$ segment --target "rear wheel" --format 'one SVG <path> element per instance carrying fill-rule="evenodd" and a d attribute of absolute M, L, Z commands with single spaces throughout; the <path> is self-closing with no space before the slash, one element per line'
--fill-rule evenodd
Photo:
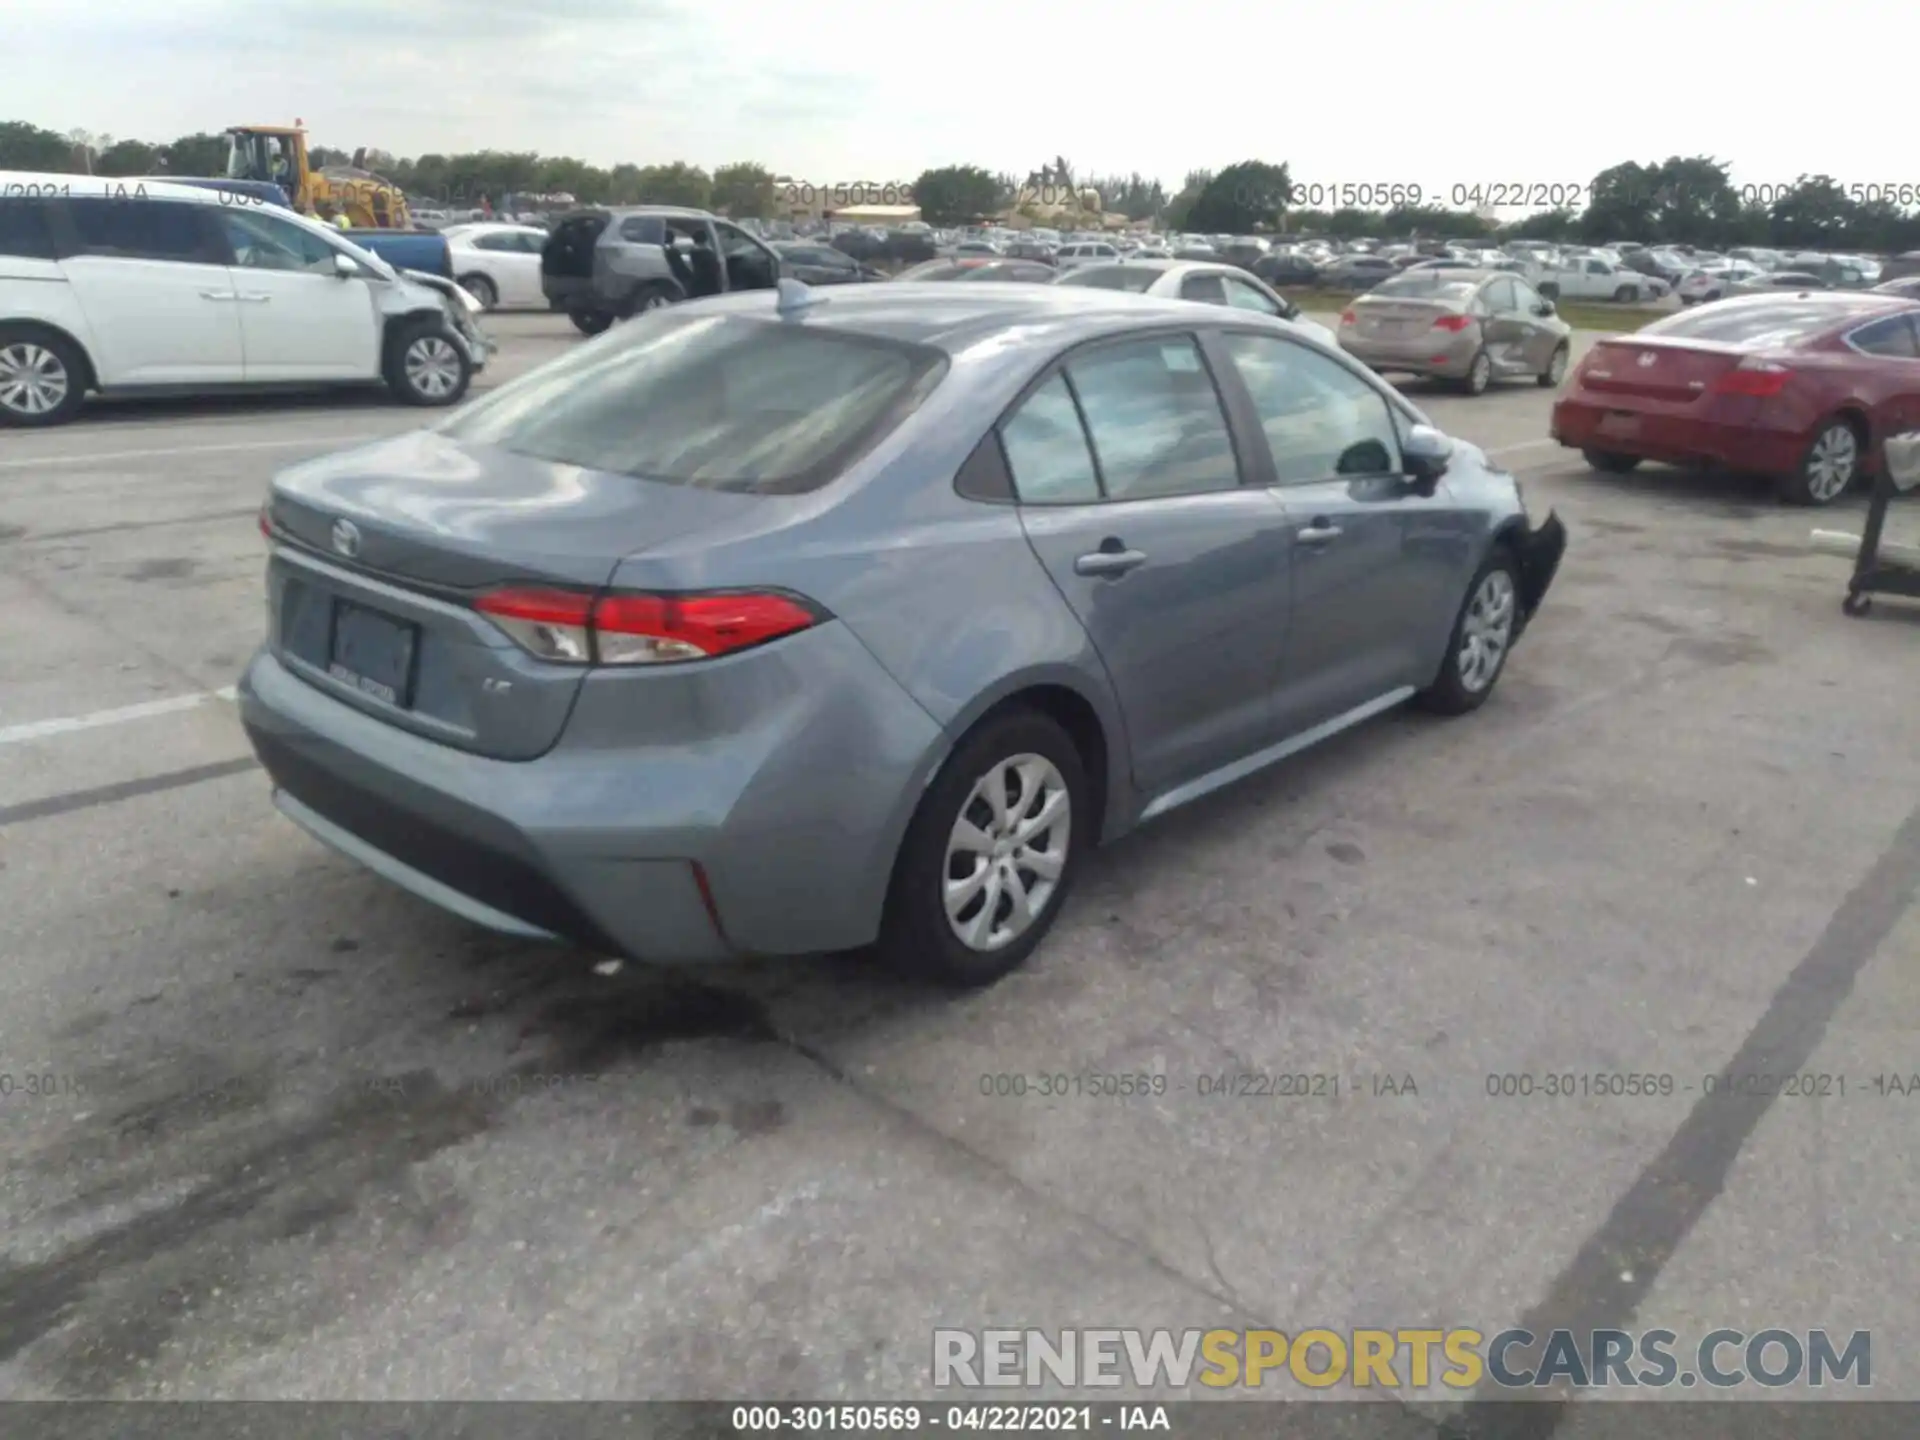
<path fill-rule="evenodd" d="M 1490 386 L 1492 379 L 1492 361 L 1484 348 L 1476 352 L 1471 362 L 1467 373 L 1461 383 L 1461 387 L 1466 394 L 1476 396 L 1484 394 Z"/>
<path fill-rule="evenodd" d="M 1618 303 L 1633 303 L 1639 299 L 1639 291 L 1637 287 L 1629 285 L 1625 285 L 1618 288 L 1613 297 L 1614 301 Z"/>
<path fill-rule="evenodd" d="M 1569 347 L 1562 343 L 1554 351 L 1550 359 L 1548 368 L 1537 377 L 1537 384 L 1542 388 L 1557 388 L 1564 379 L 1569 360 Z"/>
<path fill-rule="evenodd" d="M 438 320 L 425 318 L 409 322 L 396 331 L 389 344 L 385 372 L 386 382 L 397 398 L 408 404 L 426 407 L 443 407 L 457 403 L 467 391 L 473 371 L 470 358 Z"/>
<path fill-rule="evenodd" d="M 488 311 L 495 309 L 499 302 L 498 289 L 486 275 L 474 274 L 458 280 L 459 285 Z"/>
<path fill-rule="evenodd" d="M 679 298 L 676 292 L 662 284 L 645 285 L 631 297 L 624 307 L 620 319 L 628 319 L 667 307 Z"/>
<path fill-rule="evenodd" d="M 1835 418 L 1823 424 L 1810 443 L 1796 471 L 1780 480 L 1779 491 L 1782 500 L 1798 505 L 1825 506 L 1837 500 L 1852 486 L 1860 470 L 1863 446 L 1859 429 L 1847 418 Z"/>
<path fill-rule="evenodd" d="M 890 887 L 878 948 L 889 965 L 916 978 L 956 987 L 980 987 L 1002 977 L 1024 962 L 1053 926 L 1079 867 L 1080 855 L 1095 830 L 1082 759 L 1067 733 L 1051 718 L 1023 707 L 990 718 L 961 742 L 923 797 L 902 846 Z"/>
<path fill-rule="evenodd" d="M 1424 708 L 1445 715 L 1459 715 L 1480 707 L 1492 692 L 1516 636 L 1518 617 L 1518 569 L 1512 554 L 1502 546 L 1489 556 L 1469 587 L 1450 640 L 1448 653 L 1434 682 L 1416 698 Z"/>
<path fill-rule="evenodd" d="M 1593 449 L 1584 449 L 1581 454 L 1590 467 L 1603 473 L 1622 474 L 1630 472 L 1641 463 L 1640 457 Z"/>
<path fill-rule="evenodd" d="M 614 322 L 614 317 L 605 311 L 593 310 L 571 310 L 568 315 L 576 329 L 585 335 L 596 336 L 607 330 Z"/>
<path fill-rule="evenodd" d="M 35 427 L 58 425 L 74 419 L 84 401 L 87 370 L 85 359 L 76 346 L 62 337 L 30 327 L 0 326 L 0 426 Z"/>

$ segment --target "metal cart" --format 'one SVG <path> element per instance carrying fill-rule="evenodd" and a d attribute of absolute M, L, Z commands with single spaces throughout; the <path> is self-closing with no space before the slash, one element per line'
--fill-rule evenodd
<path fill-rule="evenodd" d="M 1887 514 L 1896 496 L 1920 487 L 1920 432 L 1910 432 L 1888 437 L 1884 447 L 1885 459 L 1875 484 L 1843 610 L 1849 616 L 1862 616 L 1870 610 L 1872 592 L 1920 598 L 1920 545 L 1883 545 L 1883 532 Z"/>

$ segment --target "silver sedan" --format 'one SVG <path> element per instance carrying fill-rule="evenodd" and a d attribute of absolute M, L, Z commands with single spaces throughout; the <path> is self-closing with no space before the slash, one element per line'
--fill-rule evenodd
<path fill-rule="evenodd" d="M 1335 343 L 1332 330 L 1305 317 L 1298 306 L 1243 269 L 1229 264 L 1171 260 L 1129 260 L 1097 265 L 1086 265 L 1059 275 L 1056 285 L 1108 290 L 1227 306 L 1281 318 L 1314 333 L 1328 344 Z"/>

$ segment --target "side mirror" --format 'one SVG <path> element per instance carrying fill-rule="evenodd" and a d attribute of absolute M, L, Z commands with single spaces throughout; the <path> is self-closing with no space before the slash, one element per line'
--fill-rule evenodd
<path fill-rule="evenodd" d="M 1454 447 L 1452 439 L 1431 426 L 1415 425 L 1408 429 L 1402 443 L 1402 462 L 1406 474 L 1418 483 L 1429 487 L 1442 477 L 1449 466 Z"/>
<path fill-rule="evenodd" d="M 1539 316 L 1544 318 L 1553 316 L 1558 312 L 1553 301 L 1543 299 L 1535 307 L 1535 313 Z"/>
<path fill-rule="evenodd" d="M 358 276 L 363 273 L 360 265 L 353 257 L 343 254 L 336 254 L 334 258 L 334 271 L 337 277 L 343 279 L 350 279 Z"/>

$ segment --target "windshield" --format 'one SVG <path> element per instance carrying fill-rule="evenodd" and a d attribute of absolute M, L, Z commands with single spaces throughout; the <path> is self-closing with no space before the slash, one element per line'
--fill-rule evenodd
<path fill-rule="evenodd" d="M 1057 284 L 1109 289 L 1134 293 L 1145 293 L 1164 272 L 1148 268 L 1116 266 L 1097 266 L 1066 273 L 1058 278 Z"/>
<path fill-rule="evenodd" d="M 1465 300 L 1475 292 L 1477 282 L 1454 278 L 1445 270 L 1410 271 L 1384 282 L 1370 293 L 1375 296 L 1413 298 L 1450 301 Z"/>
<path fill-rule="evenodd" d="M 824 484 L 898 425 L 945 374 L 946 360 L 939 352 L 916 345 L 740 316 L 687 316 L 658 311 L 629 323 L 598 342 L 512 382 L 441 427 L 454 441 L 493 446 L 536 459 L 663 482 L 751 493 L 798 493 Z"/>
<path fill-rule="evenodd" d="M 1828 305 L 1793 299 L 1783 299 L 1754 304 L 1721 304 L 1684 312 L 1644 327 L 1640 333 L 1761 348 L 1789 345 L 1839 325 L 1853 313 Z"/>

